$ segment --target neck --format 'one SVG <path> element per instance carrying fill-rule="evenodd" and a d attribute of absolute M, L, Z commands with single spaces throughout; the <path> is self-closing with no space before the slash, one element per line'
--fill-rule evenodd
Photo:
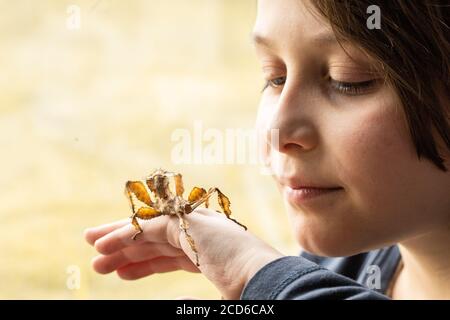
<path fill-rule="evenodd" d="M 450 240 L 450 225 L 437 230 L 435 230 L 400 243 L 399 246 L 403 263 L 403 268 L 395 284 L 393 294 L 393 298 L 404 299 L 450 299 L 450 252 L 449 248 Z"/>

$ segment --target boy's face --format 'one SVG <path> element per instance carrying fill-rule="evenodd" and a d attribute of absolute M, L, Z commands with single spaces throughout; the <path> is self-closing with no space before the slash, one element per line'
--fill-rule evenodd
<path fill-rule="evenodd" d="M 349 255 L 398 242 L 450 224 L 450 174 L 439 170 L 429 160 L 418 160 L 402 108 L 394 91 L 381 81 L 375 62 L 349 43 L 343 43 L 345 52 L 335 40 L 329 24 L 313 12 L 312 6 L 306 7 L 306 1 L 294 0 L 259 0 L 257 20 L 254 28 L 256 52 L 261 64 L 265 80 L 270 80 L 270 84 L 262 93 L 258 118 L 258 127 L 270 136 L 270 129 L 279 129 L 279 141 L 269 140 L 271 148 L 267 155 L 285 202 L 297 240 L 304 249 L 317 254 L 330 256 Z M 304 200 L 289 195 L 300 193 L 289 189 L 301 185 L 321 187 L 321 195 Z M 448 160 L 449 152 L 442 153 Z"/>

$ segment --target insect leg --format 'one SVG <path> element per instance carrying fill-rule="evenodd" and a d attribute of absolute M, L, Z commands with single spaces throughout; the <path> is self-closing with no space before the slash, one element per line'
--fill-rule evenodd
<path fill-rule="evenodd" d="M 180 215 L 178 215 L 180 223 L 179 225 L 180 229 L 184 232 L 186 240 L 190 246 L 191 250 L 194 252 L 196 260 L 196 265 L 199 266 L 198 252 L 195 245 L 194 241 L 190 234 L 189 234 L 187 230 L 189 226 L 187 221 Z"/>
<path fill-rule="evenodd" d="M 223 194 L 218 188 L 210 188 L 207 193 L 205 197 L 209 198 L 212 194 L 213 192 L 217 192 L 218 198 L 218 202 L 223 211 L 223 212 L 227 217 L 227 218 L 231 220 L 242 227 L 247 231 L 247 227 L 231 217 L 231 213 L 230 206 L 231 203 L 228 197 Z M 194 209 L 199 205 L 202 203 L 197 204 L 192 205 L 193 210 Z"/>
<path fill-rule="evenodd" d="M 139 201 L 144 203 L 150 207 L 153 203 L 150 197 L 150 195 L 143 182 L 139 181 L 127 181 L 125 188 L 125 193 L 127 197 L 128 197 L 133 208 L 135 205 L 135 199 L 139 200 Z"/>
<path fill-rule="evenodd" d="M 196 207 L 197 207 L 203 203 L 205 203 L 205 207 L 208 208 L 209 204 L 208 200 L 212 192 L 206 192 L 205 188 L 194 187 L 190 193 L 188 199 L 193 211 Z"/>
<path fill-rule="evenodd" d="M 136 240 L 136 237 L 143 232 L 143 231 L 138 222 L 136 216 L 136 214 L 133 214 L 131 218 L 132 220 L 131 222 L 133 226 L 134 226 L 137 231 L 132 237 L 133 240 Z"/>
<path fill-rule="evenodd" d="M 218 198 L 218 202 L 220 206 L 224 212 L 228 219 L 232 220 L 234 222 L 242 227 L 246 230 L 247 230 L 247 227 L 231 217 L 231 213 L 230 206 L 231 203 L 228 197 L 223 194 L 218 188 L 213 188 L 214 191 L 217 191 Z"/>
<path fill-rule="evenodd" d="M 143 231 L 138 222 L 137 219 L 138 218 L 145 220 L 147 220 L 152 219 L 161 215 L 163 214 L 152 207 L 142 207 L 137 210 L 137 212 L 131 217 L 132 219 L 132 223 L 136 229 L 138 231 L 133 235 L 132 239 L 136 241 L 136 237 L 143 232 Z"/>
<path fill-rule="evenodd" d="M 175 176 L 174 174 L 175 187 L 176 191 L 176 195 L 182 197 L 182 196 L 184 192 L 184 187 L 183 183 L 182 176 L 181 174 L 176 174 Z"/>

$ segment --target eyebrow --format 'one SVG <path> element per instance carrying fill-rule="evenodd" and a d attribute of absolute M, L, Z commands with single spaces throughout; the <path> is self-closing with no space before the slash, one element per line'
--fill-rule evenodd
<path fill-rule="evenodd" d="M 321 32 L 311 38 L 310 42 L 314 43 L 319 46 L 323 46 L 328 45 L 337 44 L 338 42 L 336 38 L 333 33 L 327 32 Z M 274 41 L 271 39 L 262 35 L 262 34 L 255 32 L 254 31 L 251 35 L 251 39 L 254 44 L 256 45 L 265 47 L 270 48 L 274 48 L 275 46 Z"/>

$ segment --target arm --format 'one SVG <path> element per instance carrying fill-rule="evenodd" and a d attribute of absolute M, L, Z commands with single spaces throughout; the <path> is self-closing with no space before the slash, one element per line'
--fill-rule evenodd
<path fill-rule="evenodd" d="M 357 299 L 372 300 L 387 299 L 389 298 L 365 287 L 356 282 L 351 279 L 330 271 L 302 257 L 288 256 L 273 261 L 265 266 L 255 274 L 246 285 L 240 299 L 248 300 L 299 299 L 303 300 L 322 299 Z"/>
<path fill-rule="evenodd" d="M 217 288 L 225 299 L 297 299 L 332 298 L 336 299 L 347 298 L 363 299 L 382 298 L 383 296 L 361 286 L 351 280 L 338 275 L 300 257 L 285 257 L 279 252 L 233 222 L 213 210 L 201 208 L 188 215 L 189 231 L 195 242 L 198 251 L 200 266 L 194 265 L 195 257 L 184 235 L 180 230 L 177 216 L 162 216 L 142 223 L 143 232 L 137 240 L 131 240 L 135 231 L 129 219 L 89 229 L 85 233 L 86 240 L 101 254 L 93 260 L 93 267 L 98 272 L 104 274 L 116 271 L 122 279 L 133 280 L 159 273 L 178 270 L 203 273 Z"/>

